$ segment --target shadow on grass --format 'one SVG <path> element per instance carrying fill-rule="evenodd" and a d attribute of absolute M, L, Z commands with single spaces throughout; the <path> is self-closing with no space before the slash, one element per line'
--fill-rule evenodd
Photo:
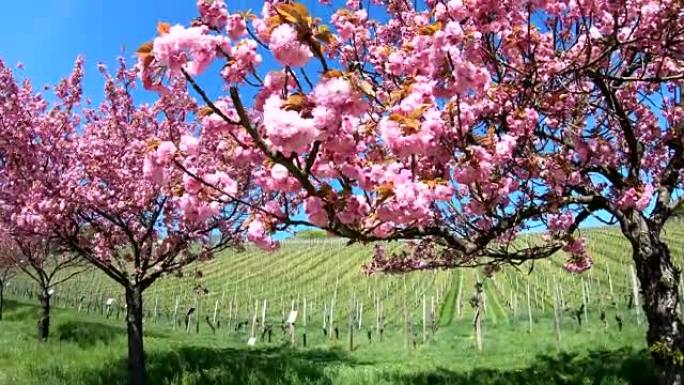
<path fill-rule="evenodd" d="M 5 299 L 3 302 L 3 320 L 10 321 L 23 321 L 36 319 L 37 315 L 37 305 L 33 306 L 25 303 Z"/>
<path fill-rule="evenodd" d="M 94 322 L 69 321 L 59 325 L 55 330 L 59 340 L 74 343 L 82 347 L 90 347 L 100 342 L 105 343 L 109 342 L 121 336 L 125 336 L 126 331 L 122 328 Z"/>
<path fill-rule="evenodd" d="M 334 381 L 324 373 L 325 367 L 351 363 L 351 359 L 342 350 L 334 349 L 298 351 L 287 348 L 275 347 L 256 349 L 242 349 L 224 348 L 216 349 L 200 347 L 183 347 L 169 352 L 147 354 L 147 366 L 149 385 L 183 384 L 212 385 L 273 384 L 288 385 L 311 384 L 331 385 Z M 104 384 L 119 385 L 126 385 L 126 361 L 119 361 L 95 372 L 79 374 L 79 382 L 88 385 Z"/>
<path fill-rule="evenodd" d="M 383 380 L 388 384 L 411 385 L 425 384 L 436 385 L 521 385 L 525 384 L 536 385 L 562 384 L 567 385 L 615 385 L 619 384 L 640 385 L 651 385 L 656 383 L 652 362 L 646 351 L 635 351 L 628 347 L 613 351 L 592 351 L 581 356 L 575 353 L 564 353 L 553 356 L 538 356 L 535 362 L 529 367 L 515 370 L 503 370 L 479 368 L 466 373 L 458 373 L 443 369 L 432 372 L 417 374 L 401 374 L 385 373 Z"/>
<path fill-rule="evenodd" d="M 409 372 L 402 370 L 391 371 L 380 368 L 373 372 L 366 364 L 355 379 L 354 366 L 361 365 L 341 350 L 319 350 L 297 351 L 286 348 L 269 348 L 249 350 L 235 349 L 217 349 L 194 347 L 185 347 L 171 352 L 150 354 L 147 359 L 149 385 L 181 384 L 186 385 L 262 385 L 272 384 L 291 385 L 306 384 L 329 385 L 340 383 L 334 367 L 347 366 L 344 383 L 419 385 L 546 385 L 554 384 L 575 385 L 643 385 L 655 383 L 651 361 L 646 352 L 626 348 L 614 351 L 593 351 L 581 356 L 566 353 L 555 356 L 540 356 L 530 367 L 519 369 L 495 369 L 483 368 L 465 372 L 456 372 L 441 368 L 427 372 Z M 126 361 L 120 361 L 96 372 L 79 374 L 79 383 L 94 385 L 103 383 L 121 385 L 126 384 Z"/>
<path fill-rule="evenodd" d="M 108 343 L 115 339 L 120 338 L 125 339 L 127 335 L 127 331 L 125 326 L 117 326 L 104 324 L 100 322 L 72 321 L 67 321 L 58 325 L 56 329 L 57 335 L 60 340 L 74 343 L 83 348 L 90 347 L 98 343 Z M 161 332 L 144 330 L 144 334 L 145 338 L 163 338 L 168 336 Z"/>

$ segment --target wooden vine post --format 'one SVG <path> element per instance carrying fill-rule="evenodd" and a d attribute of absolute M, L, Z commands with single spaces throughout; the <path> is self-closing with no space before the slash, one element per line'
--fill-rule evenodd
<path fill-rule="evenodd" d="M 483 292 L 484 292 L 482 283 L 478 281 L 475 285 L 475 291 L 474 295 L 470 298 L 470 304 L 475 310 L 475 314 L 473 320 L 473 324 L 476 343 L 476 346 L 480 354 L 483 350 L 482 327 L 482 318 L 484 311 L 484 301 Z"/>

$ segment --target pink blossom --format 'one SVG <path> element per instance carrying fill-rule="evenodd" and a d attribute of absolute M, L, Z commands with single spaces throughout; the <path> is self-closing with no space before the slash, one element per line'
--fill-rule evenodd
<path fill-rule="evenodd" d="M 623 209 L 635 208 L 640 211 L 646 210 L 653 197 L 654 192 L 654 188 L 652 184 L 647 184 L 640 188 L 639 190 L 633 187 L 626 190 L 621 196 L 618 201 L 618 205 Z"/>
<path fill-rule="evenodd" d="M 221 29 L 225 27 L 228 19 L 228 12 L 224 0 L 197 0 L 197 6 L 200 14 L 200 18 L 203 23 L 211 28 L 217 29 Z"/>
<path fill-rule="evenodd" d="M 270 200 L 264 204 L 263 209 L 271 215 L 277 218 L 283 220 L 281 219 L 287 218 L 286 217 L 281 207 L 280 203 L 279 203 L 275 200 Z"/>
<path fill-rule="evenodd" d="M 271 169 L 271 176 L 274 180 L 279 181 L 283 181 L 287 179 L 289 174 L 289 173 L 286 167 L 280 164 L 275 164 Z"/>
<path fill-rule="evenodd" d="M 306 44 L 299 42 L 296 30 L 290 24 L 281 24 L 272 31 L 270 38 L 269 47 L 272 51 L 276 59 L 282 64 L 287 66 L 300 67 L 305 65 L 314 55 Z"/>
<path fill-rule="evenodd" d="M 176 147 L 174 143 L 170 141 L 162 141 L 158 146 L 156 151 L 156 155 L 157 161 L 163 164 L 168 164 L 172 160 L 174 155 L 176 151 Z"/>
<path fill-rule="evenodd" d="M 180 141 L 179 149 L 189 155 L 195 155 L 198 153 L 199 145 L 199 139 L 191 135 L 182 135 Z"/>
<path fill-rule="evenodd" d="M 222 77 L 229 83 L 238 83 L 243 82 L 247 75 L 261 64 L 263 58 L 257 52 L 257 43 L 251 39 L 244 39 L 240 41 L 230 49 L 231 61 L 228 65 L 225 66 L 221 73 Z"/>
<path fill-rule="evenodd" d="M 560 214 L 552 215 L 549 218 L 548 224 L 549 230 L 556 231 L 562 231 L 566 230 L 570 228 L 574 222 L 574 218 L 572 212 L 567 211 Z"/>
<path fill-rule="evenodd" d="M 635 202 L 635 206 L 637 210 L 642 211 L 646 209 L 651 201 L 653 197 L 654 192 L 654 188 L 652 184 L 646 184 L 643 189 L 639 195 L 639 199 Z"/>
<path fill-rule="evenodd" d="M 184 187 L 185 191 L 186 191 L 191 194 L 196 195 L 200 190 L 202 186 L 202 183 L 195 177 L 188 175 L 190 174 L 185 174 L 183 177 Z"/>
<path fill-rule="evenodd" d="M 507 159 L 511 156 L 516 144 L 517 138 L 513 136 L 506 134 L 498 142 L 496 146 L 496 154 L 502 158 Z"/>
<path fill-rule="evenodd" d="M 310 222 L 314 225 L 320 227 L 325 227 L 328 223 L 328 217 L 323 205 L 323 201 L 317 197 L 308 197 L 305 201 L 304 207 Z"/>
<path fill-rule="evenodd" d="M 273 241 L 273 240 L 266 230 L 265 226 L 262 222 L 258 220 L 254 220 L 249 224 L 247 235 L 249 240 L 254 243 L 259 247 L 265 250 L 274 250 L 279 246 L 277 242 Z"/>
<path fill-rule="evenodd" d="M 352 94 L 351 86 L 347 80 L 338 76 L 337 78 L 331 78 L 318 84 L 314 90 L 313 99 L 316 104 L 332 108 L 345 106 L 344 105 L 349 102 Z"/>
<path fill-rule="evenodd" d="M 245 34 L 247 27 L 244 19 L 241 15 L 237 14 L 233 14 L 228 16 L 226 28 L 229 36 L 232 40 L 236 40 Z"/>
<path fill-rule="evenodd" d="M 173 75 L 177 75 L 181 68 L 185 68 L 190 75 L 197 75 L 202 73 L 214 59 L 218 47 L 227 47 L 227 43 L 222 37 L 210 35 L 205 27 L 191 27 L 187 29 L 180 25 L 176 25 L 171 27 L 169 31 L 156 38 L 153 43 L 153 53 L 154 57 L 161 65 L 168 66 Z"/>
<path fill-rule="evenodd" d="M 582 238 L 574 239 L 568 242 L 562 249 L 570 254 L 570 259 L 562 266 L 568 271 L 576 273 L 581 273 L 591 268 L 593 264 L 592 258 L 586 253 L 586 239 Z"/>
<path fill-rule="evenodd" d="M 345 199 L 344 208 L 337 214 L 337 218 L 343 223 L 348 224 L 354 223 L 362 218 L 367 215 L 370 209 L 367 203 L 365 202 L 363 197 L 358 195 L 353 195 Z"/>
<path fill-rule="evenodd" d="M 151 182 L 156 185 L 160 185 L 166 183 L 166 177 L 164 169 L 157 161 L 156 159 L 148 155 L 144 158 L 142 171 L 145 178 Z"/>
<path fill-rule="evenodd" d="M 218 171 L 214 173 L 205 174 L 203 179 L 209 184 L 216 187 L 222 191 L 222 192 L 231 196 L 237 196 L 239 186 L 237 182 L 226 173 L 221 171 Z"/>
<path fill-rule="evenodd" d="M 593 265 L 593 260 L 591 257 L 584 255 L 586 256 L 572 257 L 567 263 L 563 264 L 563 268 L 569 272 L 576 273 L 581 273 L 585 271 L 590 269 Z"/>
<path fill-rule="evenodd" d="M 264 114 L 263 121 L 267 135 L 272 143 L 285 153 L 303 151 L 318 135 L 319 133 L 314 124 L 313 119 L 302 118 L 298 112 L 290 110 L 281 109 L 282 101 L 277 95 L 273 95 L 266 100 L 264 107 Z"/>
<path fill-rule="evenodd" d="M 374 227 L 373 231 L 373 235 L 380 238 L 386 238 L 392 234 L 394 230 L 394 223 L 390 221 L 382 223 L 378 226 Z"/>
<path fill-rule="evenodd" d="M 181 208 L 183 216 L 186 220 L 192 223 L 202 223 L 212 216 L 218 214 L 220 206 L 217 202 L 206 203 L 198 199 L 198 197 L 188 194 L 184 194 L 180 199 L 179 204 Z"/>

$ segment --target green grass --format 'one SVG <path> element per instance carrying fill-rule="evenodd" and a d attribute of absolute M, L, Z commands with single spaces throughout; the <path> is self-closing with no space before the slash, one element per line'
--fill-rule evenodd
<path fill-rule="evenodd" d="M 150 384 L 198 385 L 227 384 L 322 384 L 470 384 L 653 384 L 650 359 L 643 350 L 643 331 L 629 321 L 621 333 L 612 324 L 607 331 L 598 326 L 598 320 L 590 320 L 594 326 L 581 329 L 566 319 L 563 326 L 562 351 L 557 354 L 550 319 L 540 318 L 531 336 L 521 325 L 500 323 L 485 326 L 485 353 L 474 352 L 468 322 L 457 322 L 440 330 L 430 342 L 405 350 L 402 336 L 389 334 L 383 343 L 370 344 L 361 337 L 354 352 L 346 352 L 346 342 L 315 339 L 309 348 L 290 348 L 286 342 L 278 340 L 251 348 L 245 346 L 243 334 L 183 334 L 152 324 L 146 324 L 145 340 Z M 5 319 L 0 323 L 0 385 L 65 385 L 126 384 L 126 347 L 125 330 L 121 322 L 103 320 L 97 316 L 58 309 L 53 316 L 52 335 L 47 343 L 36 342 L 34 327 L 35 308 L 28 303 L 9 301 Z"/>

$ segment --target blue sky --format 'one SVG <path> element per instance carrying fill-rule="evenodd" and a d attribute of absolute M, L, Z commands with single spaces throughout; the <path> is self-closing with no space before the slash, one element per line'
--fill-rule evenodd
<path fill-rule="evenodd" d="M 138 47 L 155 36 L 157 22 L 162 21 L 187 25 L 197 14 L 195 0 L 28 0 L 11 1 L 3 1 L 0 16 L 0 58 L 12 66 L 18 62 L 25 63 L 25 68 L 19 75 L 30 78 L 35 86 L 54 84 L 69 73 L 77 56 L 82 53 L 86 59 L 86 71 L 85 94 L 97 102 L 102 89 L 102 80 L 96 68 L 97 62 L 103 62 L 114 69 L 115 60 L 125 48 L 131 63 L 135 60 L 133 54 Z M 231 11 L 251 9 L 256 13 L 261 11 L 262 1 L 230 0 L 228 4 Z M 320 14 L 323 8 L 316 0 L 300 0 L 316 14 Z"/>
<path fill-rule="evenodd" d="M 154 36 L 156 21 L 185 22 L 195 15 L 194 1 L 136 1 L 132 0 L 110 1 L 78 0 L 30 0 L 25 1 L 8 1 L 3 4 L 3 11 L 0 15 L 0 56 L 10 65 L 23 61 L 26 67 L 22 75 L 31 78 L 35 85 L 52 84 L 69 73 L 75 59 L 80 54 L 85 55 L 87 63 L 86 84 L 86 95 L 91 96 L 99 95 L 102 88 L 102 82 L 95 63 L 104 62 L 112 65 L 124 47 L 133 61 L 132 54 L 139 45 Z"/>

